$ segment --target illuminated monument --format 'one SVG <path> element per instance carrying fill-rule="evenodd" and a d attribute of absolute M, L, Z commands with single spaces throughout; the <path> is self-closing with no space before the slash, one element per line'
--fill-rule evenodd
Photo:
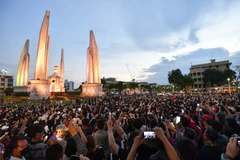
<path fill-rule="evenodd" d="M 49 23 L 50 15 L 50 11 L 46 11 L 41 28 L 39 35 L 38 49 L 37 52 L 36 63 L 34 75 L 34 79 L 32 80 L 30 80 L 30 100 L 36 100 L 44 98 L 48 98 L 49 94 L 49 90 L 48 71 L 48 61 L 49 53 L 50 41 L 50 37 L 48 34 Z"/>
<path fill-rule="evenodd" d="M 64 56 L 64 51 L 62 48 L 61 53 L 60 69 L 60 77 L 58 74 L 58 66 L 54 66 L 54 67 L 53 73 L 54 72 L 50 77 L 49 75 L 48 79 L 50 83 L 50 92 L 65 92 L 64 85 L 64 58 L 63 60 Z"/>
<path fill-rule="evenodd" d="M 100 75 L 100 74 L 99 55 L 96 41 L 94 35 L 93 31 L 91 29 L 90 34 L 90 45 L 87 50 L 87 82 L 86 84 L 82 84 L 82 94 L 81 96 L 93 97 L 98 96 L 100 95 L 102 91 L 102 87 Z"/>
<path fill-rule="evenodd" d="M 21 54 L 20 57 L 18 68 L 17 76 L 16 81 L 16 86 L 14 88 L 14 92 L 27 92 L 28 88 L 28 83 L 29 67 L 30 58 L 29 51 L 29 40 L 26 40 L 26 41 Z"/>

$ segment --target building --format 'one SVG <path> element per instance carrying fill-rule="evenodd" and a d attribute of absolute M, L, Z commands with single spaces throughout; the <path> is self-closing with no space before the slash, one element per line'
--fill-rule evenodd
<path fill-rule="evenodd" d="M 69 91 L 74 91 L 74 83 L 75 82 L 71 81 L 69 83 Z"/>
<path fill-rule="evenodd" d="M 191 78 L 194 80 L 193 89 L 197 89 L 201 90 L 205 88 L 203 80 L 203 72 L 207 69 L 212 69 L 210 68 L 214 69 L 213 68 L 217 69 L 221 71 L 224 71 L 226 69 L 230 69 L 230 65 L 233 63 L 229 62 L 229 60 L 216 62 L 215 59 L 211 59 L 210 61 L 212 62 L 208 63 L 195 65 L 191 65 L 190 72 Z"/>
<path fill-rule="evenodd" d="M 61 49 L 61 53 L 60 68 L 60 74 L 58 74 L 58 66 L 54 66 L 53 74 L 52 75 L 48 77 L 48 79 L 50 83 L 50 92 L 65 92 L 64 83 L 63 85 L 64 77 L 64 49 Z"/>
<path fill-rule="evenodd" d="M 69 88 L 69 81 L 66 79 L 64 82 L 64 87 L 68 92 Z"/>
<path fill-rule="evenodd" d="M 54 92 L 65 92 L 65 90 L 63 84 L 63 77 L 59 76 L 58 73 L 58 66 L 54 66 L 53 74 L 52 75 L 48 77 L 49 83 L 50 81 L 50 86 L 49 88 L 51 93 Z"/>
<path fill-rule="evenodd" d="M 4 90 L 8 88 L 13 88 L 13 76 L 4 75 L 0 75 L 0 93 L 3 93 Z"/>
<path fill-rule="evenodd" d="M 64 86 L 67 91 L 74 91 L 74 82 L 73 81 L 69 81 L 66 79 L 64 83 Z"/>
<path fill-rule="evenodd" d="M 117 79 L 113 77 L 108 78 L 103 77 L 103 79 L 107 85 L 110 84 L 117 84 L 119 82 L 115 80 Z"/>

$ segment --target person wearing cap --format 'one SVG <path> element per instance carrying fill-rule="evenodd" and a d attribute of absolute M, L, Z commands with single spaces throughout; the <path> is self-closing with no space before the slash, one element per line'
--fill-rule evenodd
<path fill-rule="evenodd" d="M 64 125 L 66 124 L 59 124 L 56 128 L 56 138 L 58 142 L 62 145 L 63 149 L 63 153 L 65 153 L 66 148 L 67 144 L 67 140 L 66 142 L 65 137 L 68 131 L 68 128 Z"/>

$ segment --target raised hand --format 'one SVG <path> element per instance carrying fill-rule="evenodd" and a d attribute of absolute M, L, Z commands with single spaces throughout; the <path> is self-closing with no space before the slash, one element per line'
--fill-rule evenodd
<path fill-rule="evenodd" d="M 112 116 L 109 116 L 107 123 L 108 129 L 111 128 L 112 128 L 113 123 L 112 120 Z"/>
<path fill-rule="evenodd" d="M 24 118 L 20 118 L 20 122 L 22 125 L 26 125 L 27 123 L 27 118 L 22 119 Z"/>
<path fill-rule="evenodd" d="M 116 122 L 116 120 L 114 116 L 112 114 L 111 116 L 111 120 L 114 125 Z"/>
<path fill-rule="evenodd" d="M 154 127 L 153 130 L 155 133 L 156 137 L 158 137 L 160 139 L 166 138 L 164 133 L 163 129 L 158 127 Z"/>
<path fill-rule="evenodd" d="M 77 130 L 74 124 L 73 125 L 73 121 L 71 120 L 68 125 L 68 129 L 71 135 L 74 136 L 76 133 L 77 135 Z"/>
<path fill-rule="evenodd" d="M 142 144 L 143 140 L 143 132 L 139 132 L 141 133 L 137 136 L 136 136 L 134 140 L 134 144 L 133 145 L 137 147 L 138 147 Z"/>
<path fill-rule="evenodd" d="M 237 137 L 231 137 L 229 140 L 229 142 L 226 149 L 226 154 L 230 156 L 232 158 L 234 158 L 238 155 L 239 151 L 239 146 L 237 145 L 238 141 L 237 142 Z"/>

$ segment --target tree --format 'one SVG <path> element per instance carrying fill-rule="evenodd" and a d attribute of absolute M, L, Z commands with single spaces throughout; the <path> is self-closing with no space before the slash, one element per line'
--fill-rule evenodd
<path fill-rule="evenodd" d="M 229 77 L 231 82 L 233 80 L 236 79 L 236 72 L 230 69 L 225 69 L 223 72 L 223 78 L 224 82 L 227 82 L 227 80 Z"/>
<path fill-rule="evenodd" d="M 238 92 L 238 87 L 240 76 L 240 66 L 235 66 L 235 69 L 237 73 L 236 82 L 236 89 Z"/>
<path fill-rule="evenodd" d="M 105 78 L 101 78 L 101 85 L 102 83 L 104 87 L 106 85 L 106 81 Z"/>
<path fill-rule="evenodd" d="M 208 69 L 203 72 L 204 78 L 203 76 L 203 81 L 206 87 L 208 85 L 211 87 L 216 85 L 217 86 L 224 84 L 224 81 L 223 72 L 216 69 Z"/>
<path fill-rule="evenodd" d="M 6 88 L 5 91 L 4 91 L 7 96 L 9 96 L 13 94 L 13 88 Z"/>
<path fill-rule="evenodd" d="M 117 87 L 117 85 L 115 84 L 108 84 L 107 86 L 106 84 L 106 89 L 110 90 L 118 88 Z"/>
<path fill-rule="evenodd" d="M 179 86 L 180 83 L 181 85 L 181 82 L 180 82 L 183 77 L 182 73 L 180 69 L 175 69 L 177 70 L 172 70 L 172 71 L 168 73 L 168 80 L 170 84 L 173 84 Z"/>
<path fill-rule="evenodd" d="M 172 70 L 172 71 L 168 73 L 168 79 L 169 83 L 174 85 L 177 88 L 181 89 L 185 89 L 189 86 L 192 86 L 194 82 L 190 75 L 183 75 L 180 69 L 175 69 L 177 70 Z"/>
<path fill-rule="evenodd" d="M 126 84 L 123 82 L 121 81 L 116 84 L 116 89 L 121 92 L 122 90 L 126 89 Z"/>
<path fill-rule="evenodd" d="M 138 83 L 133 82 L 129 82 L 127 85 L 128 88 L 130 89 L 134 89 L 138 88 Z"/>
<path fill-rule="evenodd" d="M 142 89 L 145 93 L 145 91 L 150 91 L 150 87 L 151 88 L 149 84 L 141 84 L 141 91 Z"/>
<path fill-rule="evenodd" d="M 194 80 L 192 79 L 190 75 L 184 75 L 181 80 L 181 85 L 180 86 L 182 90 L 183 88 L 187 89 L 188 86 L 192 86 L 194 84 Z"/>

